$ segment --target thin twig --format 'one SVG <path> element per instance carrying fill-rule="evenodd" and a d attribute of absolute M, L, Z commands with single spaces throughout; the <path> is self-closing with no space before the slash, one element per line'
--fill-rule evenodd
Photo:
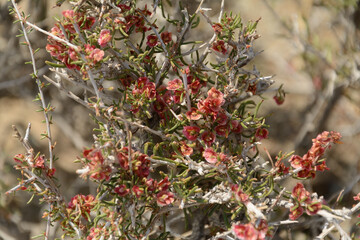
<path fill-rule="evenodd" d="M 199 59 L 199 61 L 195 64 L 199 66 L 203 63 L 203 62 L 207 56 L 210 52 L 210 48 L 213 42 L 215 41 L 217 34 L 214 32 L 213 36 L 207 44 L 207 46 L 203 53 Z M 219 16 L 218 18 L 218 22 L 221 22 L 221 19 L 223 15 L 224 11 L 225 0 L 222 0 L 221 5 Z M 204 15 L 204 14 L 202 11 L 201 13 Z"/>
<path fill-rule="evenodd" d="M 35 78 L 38 88 L 41 103 L 44 113 L 47 131 L 47 136 L 49 148 L 49 168 L 52 169 L 53 167 L 53 153 L 52 148 L 53 150 L 52 138 L 51 133 L 50 122 L 49 117 L 47 111 L 48 111 L 47 106 L 45 102 L 45 98 L 42 89 L 42 83 L 39 78 L 35 60 L 34 53 L 33 49 L 28 37 L 26 27 L 25 29 L 24 23 L 29 23 L 24 19 L 22 18 L 21 13 L 20 13 L 14 0 L 11 0 L 13 6 L 20 21 L 21 26 L 26 43 L 29 49 L 29 51 L 31 58 L 33 69 L 34 78 Z"/>
<path fill-rule="evenodd" d="M 100 97 L 99 90 L 97 86 L 96 82 L 94 78 L 94 76 L 89 66 L 86 63 L 85 67 L 89 77 L 90 81 L 93 86 L 96 96 L 98 101 L 100 101 L 100 106 L 104 106 L 104 105 Z M 85 42 L 84 38 L 83 38 L 79 27 L 77 23 L 74 23 L 73 25 L 82 42 L 85 44 Z M 85 57 L 84 54 L 80 53 L 80 55 L 84 62 L 88 62 L 87 61 Z"/>
<path fill-rule="evenodd" d="M 77 46 L 67 41 L 52 34 L 51 33 L 44 30 L 34 24 L 33 24 L 29 22 L 24 19 L 23 18 L 21 22 L 27 23 L 26 24 L 40 32 L 51 37 L 56 40 L 63 43 L 68 46 L 72 48 L 76 51 L 79 52 L 80 50 L 81 49 Z M 14 6 L 14 0 L 11 0 L 13 3 Z"/>
<path fill-rule="evenodd" d="M 152 134 L 156 135 L 160 137 L 164 140 L 171 140 L 170 138 L 164 135 L 161 131 L 157 131 L 150 128 L 146 126 L 135 122 L 129 121 L 119 116 L 113 116 L 113 118 L 121 121 L 125 123 L 125 122 L 129 124 L 140 128 Z"/>
<path fill-rule="evenodd" d="M 187 76 L 185 72 L 183 71 L 181 71 L 182 76 L 183 80 L 183 82 L 185 90 L 186 100 L 186 104 L 189 112 L 190 110 L 191 112 L 191 104 L 189 92 L 187 80 Z"/>

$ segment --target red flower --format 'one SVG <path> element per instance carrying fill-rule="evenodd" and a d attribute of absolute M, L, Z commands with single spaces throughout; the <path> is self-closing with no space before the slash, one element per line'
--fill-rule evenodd
<path fill-rule="evenodd" d="M 89 215 L 91 211 L 91 210 L 96 204 L 97 202 L 94 196 L 90 195 L 85 196 L 80 194 L 73 197 L 69 203 L 67 208 L 73 210 L 77 210 L 77 212 L 87 212 Z M 87 219 L 86 217 L 85 219 Z"/>
<path fill-rule="evenodd" d="M 227 115 L 223 112 L 221 111 L 220 113 L 219 111 L 216 117 L 216 123 L 218 123 L 218 125 L 226 125 L 228 120 L 228 119 Z"/>
<path fill-rule="evenodd" d="M 195 141 L 199 135 L 200 129 L 199 127 L 195 126 L 185 126 L 183 129 L 183 133 L 186 138 L 191 141 Z"/>
<path fill-rule="evenodd" d="M 174 194 L 170 192 L 166 191 L 163 191 L 159 192 L 156 196 L 157 200 L 157 204 L 161 207 L 168 205 L 174 202 Z"/>
<path fill-rule="evenodd" d="M 317 214 L 318 211 L 321 210 L 322 206 L 323 205 L 319 202 L 313 202 L 307 205 L 306 206 L 306 213 L 309 215 L 313 215 Z"/>
<path fill-rule="evenodd" d="M 117 157 L 120 165 L 124 170 L 128 170 L 129 168 L 128 155 L 129 157 L 128 153 L 128 149 L 129 148 L 125 147 L 121 149 L 120 152 L 117 153 Z"/>
<path fill-rule="evenodd" d="M 106 29 L 102 29 L 104 30 L 101 30 L 100 35 L 98 39 L 98 43 L 101 47 L 105 47 L 106 46 L 108 42 L 110 42 L 112 37 L 111 34 L 110 30 Z"/>
<path fill-rule="evenodd" d="M 148 36 L 147 37 L 147 42 L 146 44 L 151 48 L 157 45 L 158 41 L 158 39 L 156 35 L 150 35 Z"/>
<path fill-rule="evenodd" d="M 297 168 L 303 167 L 302 166 L 303 158 L 297 155 L 293 155 L 290 159 L 289 161 L 292 167 L 296 169 Z"/>
<path fill-rule="evenodd" d="M 146 181 L 145 183 L 147 187 L 147 191 L 150 192 L 148 191 L 152 192 L 156 190 L 157 185 L 157 181 L 152 178 L 151 178 L 147 180 Z"/>
<path fill-rule="evenodd" d="M 114 192 L 118 194 L 118 195 L 122 197 L 127 195 L 130 191 L 130 189 L 127 189 L 125 185 L 123 184 L 114 188 Z"/>
<path fill-rule="evenodd" d="M 209 131 L 205 131 L 201 136 L 201 138 L 205 143 L 207 146 L 211 146 L 211 145 L 215 140 L 216 137 L 213 132 Z"/>
<path fill-rule="evenodd" d="M 179 79 L 175 79 L 173 80 L 168 82 L 168 87 L 167 85 L 166 89 L 175 91 L 176 90 L 181 89 L 183 86 L 183 82 Z"/>
<path fill-rule="evenodd" d="M 325 161 L 324 161 L 319 164 L 315 166 L 315 170 L 318 171 L 322 171 L 329 170 L 329 168 L 327 166 Z"/>
<path fill-rule="evenodd" d="M 132 191 L 135 195 L 138 199 L 144 192 L 144 190 L 140 188 L 141 187 L 135 185 L 135 186 L 132 187 Z"/>
<path fill-rule="evenodd" d="M 283 164 L 285 163 L 282 163 L 282 159 L 279 159 L 275 164 L 276 169 L 277 167 L 277 173 L 282 174 L 280 175 L 285 175 L 289 173 L 289 167 L 287 167 Z M 277 156 L 276 158 L 278 159 Z"/>
<path fill-rule="evenodd" d="M 291 209 L 290 208 L 290 212 L 289 219 L 291 220 L 295 220 L 300 217 L 303 213 L 304 211 L 302 207 L 298 205 L 296 205 L 296 206 Z"/>
<path fill-rule="evenodd" d="M 218 125 L 220 126 L 216 126 L 215 129 L 217 135 L 226 137 L 227 139 L 229 132 L 229 127 L 226 125 Z"/>
<path fill-rule="evenodd" d="M 25 161 L 25 156 L 22 154 L 18 154 L 14 156 L 16 157 L 12 158 L 16 161 L 15 162 L 19 163 L 23 163 L 24 159 Z"/>
<path fill-rule="evenodd" d="M 104 161 L 104 159 L 100 150 L 94 149 L 87 149 L 89 150 L 84 150 L 83 153 L 84 157 L 90 162 L 87 165 L 87 166 L 89 170 L 85 175 L 89 174 L 91 179 L 98 180 L 108 180 L 110 179 L 110 175 L 112 171 L 110 167 Z"/>
<path fill-rule="evenodd" d="M 221 52 L 222 54 L 226 54 L 227 50 L 225 47 L 225 42 L 223 40 L 219 40 L 215 42 L 214 41 L 212 48 L 214 50 L 218 52 Z"/>
<path fill-rule="evenodd" d="M 278 106 L 279 105 L 280 105 L 284 103 L 285 100 L 286 99 L 280 96 L 276 96 L 278 95 L 274 96 L 273 98 Z"/>
<path fill-rule="evenodd" d="M 48 169 L 46 174 L 47 174 L 48 177 L 53 177 L 55 175 L 56 169 L 54 168 L 50 169 Z"/>
<path fill-rule="evenodd" d="M 217 163 L 218 159 L 217 158 L 217 153 L 211 148 L 207 148 L 203 153 L 203 157 L 204 157 L 206 161 L 212 164 L 213 164 Z"/>
<path fill-rule="evenodd" d="M 200 81 L 198 80 L 193 81 L 190 85 L 189 83 L 189 89 L 190 89 L 192 94 L 194 94 L 198 93 L 198 92 L 201 87 Z"/>
<path fill-rule="evenodd" d="M 221 24 L 220 23 L 216 23 L 212 25 L 212 27 L 216 34 L 220 34 L 222 32 L 223 28 Z"/>
<path fill-rule="evenodd" d="M 311 201 L 310 197 L 310 193 L 304 188 L 303 184 L 299 183 L 297 183 L 297 185 L 293 188 L 292 192 L 292 196 L 300 202 L 307 202 Z"/>
<path fill-rule="evenodd" d="M 150 171 L 150 162 L 147 158 L 147 155 L 145 154 L 141 154 L 137 152 L 131 157 L 133 157 L 133 161 L 132 159 L 133 165 L 133 170 L 135 174 L 141 178 L 143 177 L 147 177 L 149 175 Z"/>
<path fill-rule="evenodd" d="M 240 122 L 235 120 L 231 120 L 230 123 L 230 131 L 234 133 L 241 133 L 243 131 L 243 127 L 241 126 Z"/>
<path fill-rule="evenodd" d="M 167 176 L 165 178 L 158 183 L 157 187 L 159 191 L 164 191 L 168 190 L 168 189 L 170 185 L 170 183 Z"/>
<path fill-rule="evenodd" d="M 266 139 L 268 137 L 268 133 L 269 133 L 267 129 L 265 128 L 259 128 L 256 130 L 255 137 L 259 140 Z"/>
<path fill-rule="evenodd" d="M 162 32 L 161 35 L 161 37 L 162 41 L 166 44 L 170 42 L 172 39 L 172 33 L 170 32 L 164 31 L 166 32 Z"/>

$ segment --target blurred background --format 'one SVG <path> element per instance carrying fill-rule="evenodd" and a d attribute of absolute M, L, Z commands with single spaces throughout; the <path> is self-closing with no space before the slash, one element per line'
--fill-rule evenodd
<path fill-rule="evenodd" d="M 269 100 L 264 102 L 261 113 L 268 116 L 270 136 L 260 147 L 266 159 L 266 149 L 274 159 L 279 151 L 287 152 L 294 151 L 299 155 L 305 154 L 312 144 L 311 139 L 324 130 L 341 132 L 343 144 L 335 146 L 326 156 L 330 170 L 317 175 L 316 179 L 306 181 L 307 188 L 324 196 L 332 207 L 351 206 L 354 202 L 351 197 L 360 192 L 360 108 L 359 80 L 360 76 L 359 65 L 360 61 L 359 46 L 360 10 L 355 0 L 255 0 L 249 1 L 225 0 L 225 10 L 229 12 L 240 13 L 244 22 L 261 18 L 257 31 L 262 37 L 255 42 L 255 49 L 262 52 L 249 66 L 255 65 L 264 76 L 275 75 L 274 89 L 283 84 L 286 95 L 284 104 L 278 106 L 272 98 L 276 92 L 269 92 L 263 96 Z M 29 75 L 32 71 L 31 66 L 23 64 L 31 58 L 26 47 L 19 44 L 23 39 L 16 38 L 19 27 L 8 13 L 8 0 L 0 0 L 0 239 L 27 239 L 44 231 L 45 222 L 40 218 L 43 206 L 39 205 L 37 199 L 26 205 L 31 196 L 25 193 L 18 192 L 15 196 L 4 196 L 5 192 L 17 184 L 18 173 L 12 168 L 14 155 L 25 152 L 20 143 L 13 136 L 11 125 L 15 125 L 23 134 L 28 123 L 32 123 L 31 134 L 31 143 L 35 150 L 47 153 L 47 140 L 40 140 L 40 134 L 45 132 L 42 112 L 35 112 L 40 108 L 38 102 L 33 101 L 37 93 L 37 86 Z M 76 177 L 75 170 L 80 167 L 73 162 L 80 155 L 83 148 L 91 146 L 94 125 L 87 110 L 58 92 L 55 88 L 50 86 L 46 90 L 46 100 L 55 107 L 52 126 L 53 138 L 56 142 L 55 153 L 59 159 L 56 163 L 56 176 L 62 184 L 62 189 L 67 199 L 86 188 L 89 183 Z M 54 24 L 54 16 L 60 16 L 62 10 L 69 8 L 66 4 L 55 8 L 56 0 L 24 0 L 18 1 L 24 13 L 31 14 L 30 21 L 43 28 L 49 30 Z M 43 60 L 51 60 L 45 49 L 47 37 L 34 31 L 30 36 L 34 48 L 41 48 L 36 55 L 39 74 L 51 75 Z M 219 0 L 205 0 L 203 6 L 213 10 L 206 13 L 213 21 L 217 21 L 220 5 Z M 200 30 L 195 34 L 201 34 L 205 38 L 212 35 L 211 27 L 202 16 Z M 199 1 L 181 1 L 193 12 L 197 8 Z M 307 239 L 306 233 L 298 233 L 294 239 Z M 278 239 L 289 239 L 287 233 L 278 233 Z M 305 225 L 301 227 L 311 231 L 311 226 Z M 350 225 L 343 227 L 349 232 Z"/>

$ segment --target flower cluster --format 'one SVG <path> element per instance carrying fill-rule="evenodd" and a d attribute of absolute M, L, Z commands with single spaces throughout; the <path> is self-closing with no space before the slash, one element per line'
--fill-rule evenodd
<path fill-rule="evenodd" d="M 112 171 L 110 167 L 105 161 L 103 156 L 101 152 L 101 150 L 93 149 L 88 149 L 83 151 L 83 154 L 87 161 L 86 166 L 82 171 L 81 173 L 83 174 L 82 176 L 90 175 L 90 178 L 94 180 L 100 180 L 98 181 L 105 180 L 109 180 L 111 172 Z"/>
<path fill-rule="evenodd" d="M 77 36 L 76 28 L 79 28 L 81 32 L 91 29 L 95 22 L 95 18 L 88 16 L 81 12 L 75 12 L 72 10 L 67 10 L 62 12 L 63 17 L 62 21 L 62 25 L 57 24 L 51 29 L 50 33 L 60 38 L 65 40 L 67 39 L 71 42 L 76 42 Z M 50 36 L 48 38 L 48 43 L 46 49 L 50 54 L 53 57 L 57 60 L 63 63 L 67 68 L 80 70 L 82 68 L 76 62 L 80 60 L 79 54 L 72 48 L 68 46 L 63 43 L 56 40 Z M 94 45 L 87 47 L 95 49 Z M 98 52 L 93 54 L 99 55 L 98 51 L 95 51 Z M 99 56 L 95 59 L 99 60 Z M 92 51 L 88 54 L 90 54 L 94 51 Z"/>
<path fill-rule="evenodd" d="M 291 195 L 294 203 L 294 206 L 290 209 L 290 213 L 289 217 L 292 221 L 300 217 L 303 213 L 305 207 L 307 215 L 315 215 L 322 208 L 322 204 L 319 200 L 315 199 L 311 199 L 310 194 L 304 187 L 303 184 L 299 183 L 293 188 Z"/>
<path fill-rule="evenodd" d="M 148 104 L 154 100 L 156 96 L 155 83 L 150 81 L 149 78 L 145 77 L 140 77 L 139 79 L 138 77 L 136 84 L 131 92 L 128 96 L 129 102 L 130 102 L 132 107 L 131 110 L 134 114 L 138 112 L 141 108 L 145 109 L 150 105 Z"/>
<path fill-rule="evenodd" d="M 249 200 L 249 195 L 243 192 L 243 190 L 236 184 L 231 186 L 231 189 L 234 195 L 236 200 L 240 201 L 242 203 L 246 204 Z"/>
<path fill-rule="evenodd" d="M 108 29 L 105 29 L 101 30 L 98 40 L 98 44 L 102 47 L 104 47 L 110 42 L 112 38 L 111 31 Z"/>
<path fill-rule="evenodd" d="M 124 17 L 120 15 L 114 19 L 114 25 L 118 28 L 125 32 L 125 33 L 130 34 L 134 29 L 136 33 L 137 32 L 145 33 L 151 29 L 150 27 L 145 26 L 145 21 L 143 17 L 143 16 L 147 17 L 151 15 L 151 12 L 147 9 L 147 5 L 142 9 L 136 9 L 136 11 L 131 11 L 134 10 L 131 6 L 132 5 L 120 4 L 117 6 L 122 10 L 122 14 Z"/>
<path fill-rule="evenodd" d="M 235 236 L 240 240 L 265 240 L 268 235 L 268 225 L 266 221 L 262 219 L 258 221 L 258 223 L 254 225 L 250 223 L 244 224 L 234 224 L 232 228 L 233 231 Z"/>
<path fill-rule="evenodd" d="M 226 161 L 228 157 L 223 153 L 217 153 L 212 149 L 214 148 L 206 148 L 203 152 L 203 156 L 208 163 L 212 164 L 216 164 L 218 162 L 224 162 Z"/>
<path fill-rule="evenodd" d="M 315 172 L 327 169 L 325 162 L 321 157 L 331 144 L 339 142 L 340 134 L 333 132 L 324 132 L 314 139 L 311 149 L 302 157 L 295 155 L 289 159 L 291 169 L 284 164 L 291 154 L 279 155 L 271 165 L 261 162 L 261 150 L 256 146 L 269 137 L 269 126 L 259 110 L 263 97 L 273 82 L 270 77 L 263 77 L 256 69 L 244 68 L 255 56 L 252 46 L 258 36 L 255 30 L 257 22 L 250 22 L 245 26 L 238 15 L 222 15 L 219 23 L 210 23 L 216 35 L 204 45 L 187 39 L 187 32 L 198 25 L 196 13 L 190 17 L 185 8 L 178 12 L 180 16 L 166 17 L 166 3 L 158 2 L 166 21 L 158 21 L 147 7 L 137 9 L 135 0 L 130 0 L 124 4 L 87 1 L 74 5 L 74 10 L 63 11 L 63 17 L 51 30 L 52 34 L 64 40 L 60 42 L 49 36 L 46 49 L 57 63 L 51 63 L 64 71 L 55 73 L 82 88 L 87 93 L 78 97 L 71 89 L 72 85 L 63 87 L 68 95 L 95 113 L 94 120 L 98 126 L 95 131 L 93 148 L 83 150 L 83 157 L 78 160 L 84 165 L 78 172 L 83 177 L 89 177 L 97 187 L 95 196 L 77 194 L 68 204 L 61 198 L 55 183 L 49 181 L 54 173 L 46 167 L 46 157 L 40 154 L 33 156 L 31 150 L 25 155 L 17 155 L 15 159 L 18 170 L 22 171 L 22 178 L 17 189 L 24 189 L 35 182 L 38 189 L 34 187 L 26 189 L 40 195 L 38 188 L 45 192 L 43 199 L 52 206 L 47 215 L 50 222 L 61 221 L 66 236 L 91 239 L 172 239 L 172 231 L 168 229 L 167 218 L 181 209 L 185 216 L 176 217 L 177 221 L 186 222 L 200 210 L 204 209 L 204 220 L 212 229 L 200 238 L 217 238 L 218 233 L 224 234 L 224 238 L 251 239 L 265 239 L 270 237 L 272 219 L 276 220 L 276 209 L 291 206 L 289 219 L 295 220 L 305 212 L 309 215 L 317 214 L 323 206 L 319 198 L 311 195 L 300 182 L 294 189 L 290 197 L 279 183 L 281 179 L 293 176 L 299 178 L 315 177 Z M 284 100 L 285 92 L 280 88 L 274 100 L 280 105 Z M 85 83 L 87 72 L 92 84 Z M 212 58 L 226 55 L 226 60 Z M 216 222 L 216 216 L 221 216 L 220 224 Z M 159 218 L 163 220 L 166 226 L 158 223 Z M 200 51 L 205 45 L 207 50 Z"/>
<path fill-rule="evenodd" d="M 293 155 L 289 161 L 291 165 L 294 169 L 302 169 L 297 173 L 297 177 L 302 178 L 307 178 L 311 177 L 314 178 L 316 174 L 316 171 L 323 171 L 328 169 L 325 160 L 321 159 L 326 149 L 331 148 L 331 143 L 339 143 L 341 136 L 338 132 L 330 132 L 324 131 L 323 133 L 319 134 L 316 138 L 312 140 L 313 144 L 309 151 L 302 157 L 297 155 Z"/>

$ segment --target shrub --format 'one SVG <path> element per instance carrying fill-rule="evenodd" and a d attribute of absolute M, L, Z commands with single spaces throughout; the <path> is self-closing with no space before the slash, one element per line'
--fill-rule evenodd
<path fill-rule="evenodd" d="M 303 157 L 292 153 L 279 153 L 276 159 L 262 159 L 258 147 L 262 140 L 268 138 L 269 127 L 266 123 L 266 118 L 259 113 L 264 93 L 269 92 L 274 81 L 271 76 L 262 76 L 256 68 L 248 66 L 258 53 L 254 49 L 255 40 L 260 36 L 255 32 L 259 20 L 244 23 L 239 15 L 223 12 L 223 1 L 218 20 L 212 22 L 201 5 L 192 15 L 183 7 L 175 17 L 168 14 L 169 4 L 155 0 L 153 6 L 139 7 L 136 1 L 72 1 L 72 8 L 62 12 L 62 16 L 48 33 L 29 22 L 25 15 L 20 13 L 13 0 L 13 13 L 18 17 L 28 47 L 31 54 L 34 71 L 33 76 L 39 85 L 39 96 L 47 125 L 46 137 L 49 141 L 49 156 L 36 152 L 29 143 L 29 130 L 24 137 L 14 127 L 16 134 L 27 151 L 15 157 L 15 167 L 21 174 L 20 184 L 9 191 L 24 190 L 41 197 L 41 201 L 49 205 L 43 216 L 49 220 L 44 236 L 48 239 L 51 223 L 60 222 L 65 236 L 81 239 L 166 239 L 180 236 L 168 226 L 173 221 L 182 222 L 187 230 L 192 228 L 191 239 L 269 239 L 276 234 L 276 230 L 284 225 L 297 223 L 303 215 L 323 217 L 324 222 L 322 236 L 326 236 L 331 228 L 336 228 L 344 238 L 349 237 L 338 224 L 359 209 L 360 203 L 351 209 L 335 210 L 326 205 L 323 198 L 307 191 L 301 181 L 305 179 L 315 178 L 318 172 L 327 170 L 324 152 L 333 145 L 340 142 L 341 135 L 336 132 L 323 132 L 313 139 L 313 145 Z M 48 35 L 47 49 L 53 60 L 47 64 L 53 67 L 54 77 L 44 76 L 45 80 L 91 111 L 98 126 L 95 133 L 93 146 L 85 149 L 78 160 L 84 167 L 77 171 L 80 177 L 91 180 L 97 185 L 97 195 L 78 194 L 70 200 L 63 199 L 55 171 L 52 150 L 54 146 L 50 130 L 52 106 L 46 104 L 42 91 L 45 85 L 37 74 L 33 50 L 27 36 L 26 25 Z M 189 35 L 197 29 L 201 13 L 213 30 L 213 37 L 205 41 L 188 39 Z M 63 83 L 65 79 L 84 89 L 90 96 L 83 98 L 74 94 L 71 88 Z M 298 182 L 292 190 L 282 186 L 282 179 L 293 178 Z M 276 103 L 283 104 L 285 93 L 281 86 L 274 97 Z M 287 212 L 279 221 L 279 211 Z"/>

